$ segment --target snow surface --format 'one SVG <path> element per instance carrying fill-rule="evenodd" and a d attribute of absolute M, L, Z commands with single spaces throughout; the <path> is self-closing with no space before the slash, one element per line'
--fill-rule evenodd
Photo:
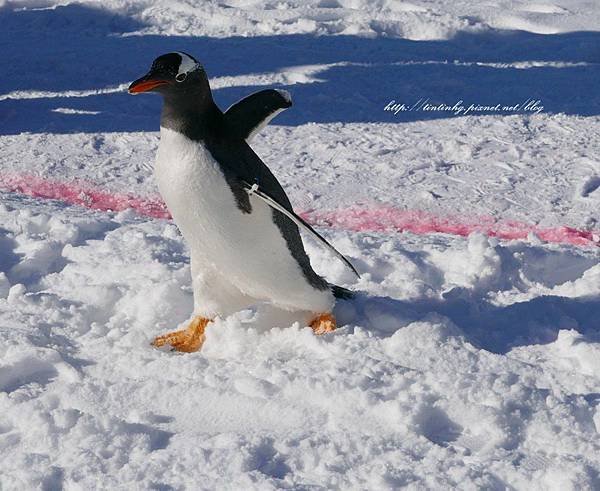
<path fill-rule="evenodd" d="M 597 235 L 600 226 L 600 64 L 600 4 L 584 0 L 510 1 L 230 0 L 223 2 L 105 0 L 80 2 L 0 1 L 3 76 L 0 82 L 0 299 L 0 489 L 553 489 L 600 490 L 600 249 L 587 241 L 581 245 L 548 243 L 532 229 L 526 240 L 499 240 L 476 232 L 469 235 L 395 233 L 340 219 L 340 209 L 399 210 L 417 217 L 462 217 L 467 224 L 482 217 L 543 228 L 571 227 Z M 161 215 L 150 170 L 158 142 L 158 98 L 125 95 L 126 84 L 144 73 L 155 56 L 173 49 L 188 52 L 203 62 L 221 108 L 265 85 L 289 90 L 295 103 L 253 139 L 253 146 L 283 183 L 296 207 L 337 226 L 318 228 L 363 274 L 358 281 L 324 250 L 307 240 L 313 266 L 331 281 L 358 290 L 358 298 L 337 304 L 338 332 L 315 338 L 303 319 L 261 304 L 212 325 L 201 353 L 182 355 L 151 349 L 151 338 L 186 322 L 192 308 L 188 251 L 172 221 L 131 211 L 105 212 L 7 191 L 15 181 L 32 175 L 69 193 L 84 181 L 103 191 L 102 200 L 135 195 L 150 215 Z M 389 101 L 413 103 L 424 97 L 435 103 L 513 104 L 530 98 L 541 101 L 544 111 L 459 114 L 448 112 L 384 112 Z M 91 206 L 85 194 L 68 200 Z"/>

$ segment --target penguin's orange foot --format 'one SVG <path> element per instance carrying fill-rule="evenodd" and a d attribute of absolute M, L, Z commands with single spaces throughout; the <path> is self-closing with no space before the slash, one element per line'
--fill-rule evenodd
<path fill-rule="evenodd" d="M 336 321 L 334 316 L 330 313 L 326 313 L 320 315 L 310 322 L 310 326 L 316 335 L 321 335 L 330 332 L 334 331 L 336 328 Z"/>
<path fill-rule="evenodd" d="M 204 332 L 206 327 L 210 320 L 202 317 L 195 317 L 191 322 L 186 329 L 172 332 L 156 337 L 151 344 L 155 347 L 161 347 L 168 343 L 174 350 L 182 352 L 194 352 L 199 350 L 204 342 L 205 336 Z"/>

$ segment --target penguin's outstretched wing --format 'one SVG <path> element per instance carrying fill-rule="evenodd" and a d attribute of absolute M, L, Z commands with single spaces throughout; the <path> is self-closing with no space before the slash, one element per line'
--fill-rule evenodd
<path fill-rule="evenodd" d="M 250 184 L 244 181 L 244 188 L 249 195 L 255 195 L 261 199 L 271 207 L 282 213 L 295 223 L 299 227 L 309 234 L 316 240 L 325 246 L 335 255 L 360 279 L 360 275 L 351 262 L 332 245 L 309 225 L 306 221 L 296 214 L 293 210 L 289 210 L 275 200 L 266 193 L 259 189 L 258 184 Z"/>
<path fill-rule="evenodd" d="M 229 130 L 234 136 L 248 141 L 282 111 L 292 106 L 291 96 L 287 91 L 276 89 L 266 89 L 254 93 L 242 99 L 231 106 L 224 113 L 225 121 Z"/>

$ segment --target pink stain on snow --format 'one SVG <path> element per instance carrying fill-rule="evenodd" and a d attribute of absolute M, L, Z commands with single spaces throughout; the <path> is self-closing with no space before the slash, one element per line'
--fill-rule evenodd
<path fill-rule="evenodd" d="M 313 224 L 358 231 L 391 232 L 401 232 L 406 231 L 417 234 L 443 233 L 462 236 L 467 236 L 474 232 L 479 232 L 489 236 L 508 240 L 527 239 L 531 232 L 545 242 L 566 243 L 582 246 L 600 245 L 600 234 L 596 232 L 580 230 L 568 227 L 545 228 L 517 221 L 500 220 L 487 216 L 481 216 L 469 218 L 458 216 L 440 216 L 420 211 L 401 210 L 394 207 L 378 206 L 366 208 L 357 207 L 329 212 L 310 212 L 302 215 Z"/>
<path fill-rule="evenodd" d="M 376 205 L 372 207 L 352 207 L 347 209 L 324 212 L 308 211 L 300 214 L 311 224 L 362 232 L 402 232 L 406 231 L 417 234 L 443 233 L 462 236 L 475 232 L 502 239 L 527 239 L 531 232 L 545 242 L 566 243 L 582 246 L 600 245 L 599 232 L 579 230 L 569 227 L 544 228 L 516 221 L 499 220 L 487 216 L 468 218 L 457 216 L 437 216 L 426 212 L 402 210 L 387 206 Z M 142 215 L 157 218 L 171 218 L 169 213 L 160 197 L 143 198 L 123 193 L 116 193 L 100 189 L 91 183 L 81 180 L 61 182 L 30 175 L 16 174 L 2 174 L 0 178 L 0 189 L 20 193 L 37 198 L 54 199 L 99 210 L 109 211 L 118 211 L 132 209 Z"/>
<path fill-rule="evenodd" d="M 1 174 L 0 179 L 0 188 L 12 192 L 16 192 L 37 198 L 54 199 L 66 202 L 66 203 L 84 206 L 88 208 L 106 211 L 122 211 L 128 209 L 133 209 L 142 215 L 157 218 L 172 218 L 160 197 L 141 198 L 132 195 L 101 190 L 89 182 L 81 180 L 73 180 L 69 182 L 63 182 L 46 179 L 34 175 L 18 174 Z"/>

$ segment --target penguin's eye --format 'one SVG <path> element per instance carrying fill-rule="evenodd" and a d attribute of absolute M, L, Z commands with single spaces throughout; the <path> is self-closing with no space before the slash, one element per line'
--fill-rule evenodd
<path fill-rule="evenodd" d="M 187 77 L 187 73 L 179 73 L 175 78 L 175 79 L 177 82 L 181 82 L 185 81 Z"/>

